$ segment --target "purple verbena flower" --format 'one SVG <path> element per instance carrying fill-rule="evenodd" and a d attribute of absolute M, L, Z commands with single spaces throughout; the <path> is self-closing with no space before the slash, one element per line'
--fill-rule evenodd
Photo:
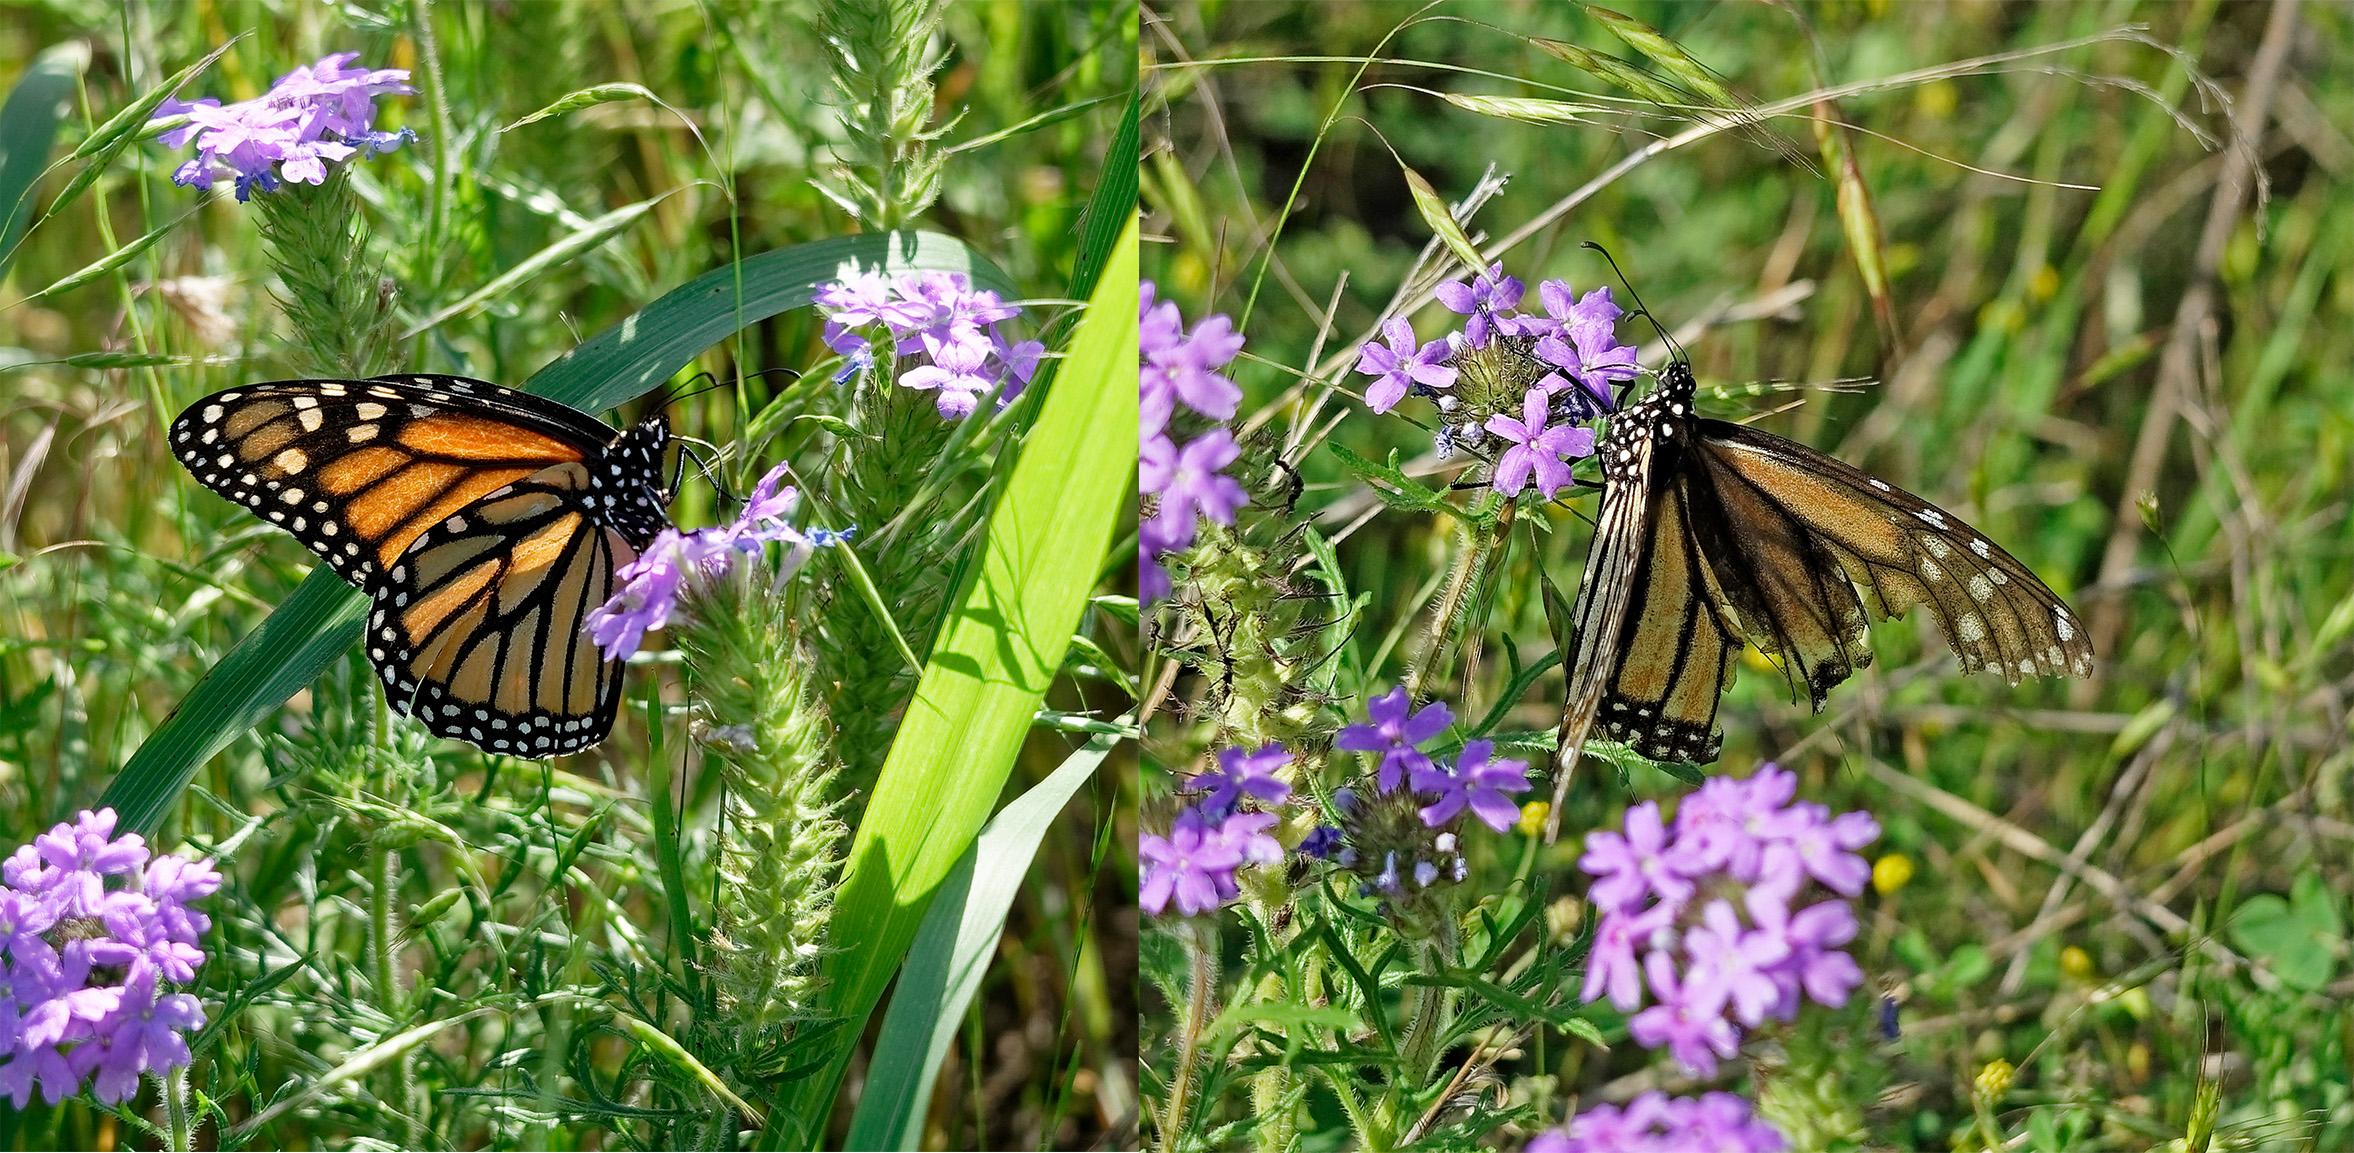
<path fill-rule="evenodd" d="M 1558 368 L 1588 392 L 1605 410 L 1613 404 L 1614 384 L 1635 378 L 1638 368 L 1634 346 L 1618 344 L 1614 327 L 1622 312 L 1613 301 L 1608 287 L 1598 288 L 1577 298 L 1566 282 L 1555 280 L 1540 285 L 1540 298 L 1548 315 L 1556 322 L 1552 330 L 1538 340 L 1534 350 L 1536 357 Z"/>
<path fill-rule="evenodd" d="M 1731 1059 L 1738 1051 L 1741 1035 L 1734 1023 L 1722 1016 L 1722 1004 L 1709 1004 L 1688 994 L 1668 952 L 1654 951 L 1646 956 L 1644 965 L 1647 982 L 1657 1002 L 1634 1015 L 1629 1021 L 1630 1037 L 1647 1048 L 1666 1048 L 1674 1059 L 1696 1076 L 1714 1076 L 1720 1059 Z"/>
<path fill-rule="evenodd" d="M 1273 865 L 1283 863 L 1284 852 L 1279 841 L 1268 832 L 1279 820 L 1277 814 L 1262 811 L 1230 813 L 1219 825 L 1217 835 L 1240 855 L 1246 865 Z"/>
<path fill-rule="evenodd" d="M 1589 898 L 1599 909 L 1634 911 L 1653 896 L 1679 909 L 1695 889 L 1686 871 L 1694 871 L 1692 862 L 1669 852 L 1669 839 L 1656 802 L 1646 802 L 1627 810 L 1623 833 L 1600 829 L 1588 835 L 1580 867 L 1596 880 L 1589 890 Z"/>
<path fill-rule="evenodd" d="M 1191 916 L 1211 912 L 1240 892 L 1234 873 L 1244 866 L 1281 864 L 1285 855 L 1280 843 L 1266 831 L 1278 822 L 1276 814 L 1265 812 L 1235 812 L 1219 816 L 1197 806 L 1180 810 L 1167 836 L 1145 833 L 1140 838 L 1139 852 L 1142 870 L 1138 903 L 1145 911 L 1160 916 L 1173 901 L 1181 914 Z"/>
<path fill-rule="evenodd" d="M 1406 688 L 1402 684 L 1390 692 L 1367 702 L 1370 723 L 1345 726 L 1335 739 L 1335 748 L 1344 751 L 1381 753 L 1376 779 L 1380 790 L 1393 791 L 1413 772 L 1430 769 L 1432 762 L 1418 747 L 1441 734 L 1452 722 L 1451 712 L 1443 702 L 1433 702 L 1409 713 L 1410 703 Z"/>
<path fill-rule="evenodd" d="M 1796 777 L 1768 763 L 1747 779 L 1713 778 L 1683 800 L 1670 827 L 1653 803 L 1629 809 L 1622 832 L 1591 833 L 1580 867 L 1595 879 L 1588 896 L 1600 918 L 1580 999 L 1591 1001 L 1606 995 L 1623 1011 L 1651 1002 L 1629 1022 L 1633 1037 L 1648 1047 L 1665 1047 L 1689 1069 L 1704 1076 L 1737 1050 L 1743 1029 L 1793 1017 L 1805 998 L 1831 1007 L 1843 1003 L 1864 977 L 1843 947 L 1855 937 L 1856 919 L 1844 897 L 1859 891 L 1870 870 L 1856 851 L 1877 837 L 1878 825 L 1862 812 L 1833 816 L 1825 806 L 1795 801 Z M 1817 883 L 1841 896 L 1805 905 L 1801 897 Z M 1640 953 L 1644 981 L 1638 986 L 1631 969 Z"/>
<path fill-rule="evenodd" d="M 821 337 L 828 348 L 846 360 L 837 382 L 859 375 L 875 364 L 873 328 L 889 343 L 897 386 L 931 393 L 942 419 L 960 420 L 978 410 L 980 397 L 994 393 L 1002 406 L 1032 378 L 1044 350 L 1039 341 L 1010 341 L 999 326 L 1022 311 L 989 290 L 974 288 L 966 274 L 939 270 L 910 271 L 888 276 L 873 270 L 852 270 L 812 292 L 812 302 L 825 322 Z"/>
<path fill-rule="evenodd" d="M 1788 1145 L 1781 1133 L 1757 1116 L 1747 1101 L 1730 1093 L 1711 1092 L 1696 1098 L 1671 1098 L 1656 1089 L 1640 1094 L 1623 1107 L 1598 1103 L 1572 1118 L 1564 1128 L 1539 1135 L 1526 1146 L 1526 1153 L 1781 1153 Z"/>
<path fill-rule="evenodd" d="M 1524 396 L 1522 420 L 1499 414 L 1489 418 L 1483 427 L 1510 445 L 1496 462 L 1493 480 L 1494 488 L 1508 496 L 1517 495 L 1533 478 L 1541 495 L 1549 501 L 1574 479 L 1567 459 L 1591 454 L 1595 440 L 1592 428 L 1578 425 L 1547 426 L 1549 398 L 1544 391 L 1533 389 Z"/>
<path fill-rule="evenodd" d="M 804 533 L 786 520 L 798 506 L 797 490 L 782 483 L 789 469 L 780 462 L 758 481 L 737 517 L 723 525 L 685 532 L 665 527 L 643 553 L 615 572 L 616 591 L 585 618 L 590 639 L 612 660 L 623 660 L 640 649 L 645 634 L 666 628 L 684 597 L 767 555 L 769 545 L 782 545 L 777 560 L 768 572 L 772 587 L 780 587 L 803 566 L 814 550 L 846 539 L 855 528 Z"/>
<path fill-rule="evenodd" d="M 357 156 L 379 154 L 415 137 L 409 129 L 386 133 L 374 129 L 375 99 L 381 95 L 414 93 L 406 70 L 349 68 L 357 53 L 336 53 L 283 75 L 262 97 L 225 106 L 210 98 L 192 102 L 169 98 L 158 107 L 155 118 L 186 115 L 188 123 L 163 135 L 165 146 L 178 149 L 193 141 L 198 155 L 175 169 L 173 183 L 204 190 L 224 175 L 234 179 L 237 200 L 248 200 L 255 192 L 272 192 L 286 183 L 323 184 L 329 166 Z"/>
<path fill-rule="evenodd" d="M 1302 838 L 1297 850 L 1303 856 L 1320 860 L 1333 856 L 1344 840 L 1342 830 L 1333 825 L 1318 825 Z"/>
<path fill-rule="evenodd" d="M 1235 415 L 1242 395 L 1240 388 L 1219 371 L 1239 356 L 1244 340 L 1224 315 L 1207 316 L 1189 332 L 1175 303 L 1157 300 L 1157 286 L 1148 280 L 1140 286 L 1139 492 L 1159 499 L 1159 509 L 1140 536 L 1140 595 L 1146 605 L 1166 597 L 1172 589 L 1162 558 L 1193 546 L 1201 519 L 1229 525 L 1249 497 L 1240 484 L 1221 472 L 1240 457 L 1240 447 L 1227 427 L 1214 426 L 1179 445 L 1178 421 L 1196 429 L 1202 419 L 1224 423 Z"/>
<path fill-rule="evenodd" d="M 1485 739 L 1468 742 L 1454 764 L 1445 768 L 1417 769 L 1409 778 L 1414 789 L 1436 799 L 1419 812 L 1422 822 L 1436 829 L 1466 809 L 1498 833 L 1512 827 L 1519 815 L 1519 807 L 1511 795 L 1528 790 L 1527 763 L 1519 760 L 1491 760 L 1493 742 Z"/>
<path fill-rule="evenodd" d="M 0 1094 L 22 1110 L 36 1094 L 53 1104 L 79 1090 L 86 1079 L 102 1104 L 131 1099 L 144 1072 L 166 1073 L 190 1062 L 184 1033 L 205 1023 L 201 1005 L 189 994 L 163 991 L 162 982 L 190 983 L 205 958 L 200 942 L 210 920 L 189 905 L 217 891 L 222 879 L 209 863 L 168 856 L 151 859 L 143 837 L 115 834 L 115 812 L 102 808 L 55 827 L 12 855 L 0 875 L 7 887 L 0 889 Z"/>
<path fill-rule="evenodd" d="M 1194 439 L 1177 450 L 1167 480 L 1161 490 L 1159 511 L 1154 519 L 1162 524 L 1166 540 L 1178 542 L 1177 549 L 1191 545 L 1196 522 L 1202 518 L 1221 524 L 1232 524 L 1238 510 L 1248 502 L 1248 495 L 1239 483 L 1220 472 L 1240 456 L 1240 448 L 1230 433 L 1221 427 Z"/>
<path fill-rule="evenodd" d="M 1195 776 L 1189 787 L 1206 793 L 1199 803 L 1204 813 L 1221 814 L 1233 811 L 1246 797 L 1270 805 L 1279 804 L 1290 795 L 1290 785 L 1277 774 L 1290 763 L 1291 756 L 1279 742 L 1270 742 L 1253 752 L 1233 747 L 1218 752 L 1219 771 Z"/>
<path fill-rule="evenodd" d="M 1516 334 L 1520 327 L 1513 316 L 1525 291 L 1521 280 L 1504 274 L 1501 262 L 1496 262 L 1484 271 L 1475 274 L 1470 281 L 1450 281 L 1437 286 L 1435 295 L 1442 305 L 1451 311 L 1466 316 L 1463 334 L 1466 346 L 1474 349 L 1486 347 L 1492 329 L 1508 335 Z"/>
<path fill-rule="evenodd" d="M 1393 316 L 1380 327 L 1385 342 L 1369 342 L 1361 347 L 1356 372 L 1377 378 L 1366 389 L 1365 398 L 1369 407 L 1377 413 L 1387 413 L 1417 384 L 1436 389 L 1453 387 L 1458 371 L 1444 363 L 1453 353 L 1447 342 L 1441 339 L 1424 346 L 1418 343 L 1410 323 L 1403 316 Z"/>

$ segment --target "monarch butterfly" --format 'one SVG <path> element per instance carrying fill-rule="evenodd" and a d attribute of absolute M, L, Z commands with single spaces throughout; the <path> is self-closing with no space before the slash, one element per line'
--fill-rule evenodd
<path fill-rule="evenodd" d="M 1604 491 L 1574 609 L 1569 683 L 1554 761 L 1554 818 L 1591 729 L 1653 760 L 1704 763 L 1716 759 L 1722 739 L 1715 720 L 1721 691 L 1733 680 L 1732 657 L 1745 639 L 1778 662 L 1795 690 L 1803 681 L 1819 713 L 1830 689 L 1872 660 L 1865 643 L 1867 601 L 1883 620 L 1927 604 L 1967 672 L 1990 666 L 2014 683 L 2029 674 L 2090 676 L 2094 653 L 2082 629 L 2063 601 L 2024 565 L 1956 516 L 1851 466 L 1777 435 L 1696 415 L 1693 371 L 1679 349 L 1655 389 L 1614 416 L 1599 447 Z"/>
<path fill-rule="evenodd" d="M 562 403 L 457 376 L 410 374 L 358 380 L 290 380 L 229 389 L 198 400 L 179 415 L 169 431 L 174 455 L 202 484 L 289 532 L 370 598 L 365 647 L 392 706 L 441 736 L 465 740 L 487 750 L 536 758 L 578 752 L 604 740 L 618 711 L 621 670 L 587 639 L 583 618 L 613 594 L 615 571 L 637 557 L 668 522 L 662 465 L 670 430 L 659 413 L 622 432 Z"/>

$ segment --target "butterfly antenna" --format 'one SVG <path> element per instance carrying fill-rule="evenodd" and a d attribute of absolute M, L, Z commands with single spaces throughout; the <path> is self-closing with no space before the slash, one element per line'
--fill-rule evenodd
<path fill-rule="evenodd" d="M 1589 240 L 1582 242 L 1582 246 L 1595 251 L 1603 256 L 1620 280 L 1635 306 L 1635 315 L 1640 315 L 1654 326 L 1655 331 L 1670 350 L 1674 360 L 1689 363 L 1689 359 L 1680 345 L 1642 301 L 1640 297 L 1609 251 L 1598 243 Z"/>

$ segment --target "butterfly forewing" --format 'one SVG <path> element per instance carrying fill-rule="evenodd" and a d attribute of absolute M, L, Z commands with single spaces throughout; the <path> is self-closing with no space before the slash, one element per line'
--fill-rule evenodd
<path fill-rule="evenodd" d="M 1722 561 L 1724 567 L 1786 574 L 1790 568 L 1750 546 L 1779 539 L 1754 530 L 1761 524 L 1783 525 L 1810 544 L 1808 569 L 1821 599 L 1797 615 L 1843 619 L 1857 605 L 1884 617 L 1900 616 L 1916 605 L 1928 605 L 1967 672 L 1991 667 L 2015 683 L 2028 675 L 2090 675 L 2094 650 L 2065 603 L 2022 563 L 1959 518 L 1903 490 L 1794 442 L 1737 425 L 1703 420 L 1698 440 L 1699 457 L 1720 496 L 1771 513 L 1739 519 L 1742 555 Z M 1820 708 L 1822 692 L 1869 658 L 1861 646 L 1861 619 L 1854 619 L 1848 662 L 1817 636 L 1791 647 L 1776 647 L 1777 630 L 1758 627 L 1743 615 L 1751 639 L 1770 654 L 1798 660 Z M 1825 557 L 1835 561 L 1843 581 L 1827 580 Z M 1776 605 L 1804 602 L 1801 594 Z"/>
<path fill-rule="evenodd" d="M 1568 684 L 1553 762 L 1555 790 L 1547 827 L 1548 838 L 1555 834 L 1569 779 L 1609 687 L 1623 665 L 1630 596 L 1646 572 L 1653 527 L 1664 490 L 1650 482 L 1655 472 L 1671 466 L 1682 425 L 1663 393 L 1655 391 L 1613 417 L 1599 452 L 1606 483 L 1575 605 L 1566 673 Z"/>
<path fill-rule="evenodd" d="M 1967 671 L 1992 666 L 2014 682 L 2030 674 L 2090 676 L 2094 653 L 2068 608 L 2033 572 L 1957 517 L 1833 458 L 1768 433 L 1694 415 L 1690 367 L 1679 360 L 1662 372 L 1660 386 L 1613 417 L 1599 453 L 1606 485 L 1573 617 L 1568 686 L 1554 765 L 1555 813 L 1591 729 L 1654 760 L 1706 762 L 1718 755 L 1717 707 L 1742 638 L 1774 658 L 1819 711 L 1829 690 L 1869 663 L 1867 618 L 1900 616 L 1915 605 L 1929 605 Z"/>
<path fill-rule="evenodd" d="M 1731 658 L 1740 643 L 1720 607 L 1726 600 L 1691 528 L 1694 514 L 1688 485 L 1678 482 L 1659 503 L 1642 554 L 1645 564 L 1632 593 L 1613 674 L 1603 695 L 1597 722 L 1601 736 L 1629 745 L 1646 758 L 1659 761 L 1702 762 L 1715 760 L 1722 738 L 1715 724 L 1719 698 L 1731 679 Z"/>
<path fill-rule="evenodd" d="M 562 405 L 465 378 L 413 375 L 359 380 L 282 381 L 226 390 L 195 402 L 179 416 L 168 433 L 175 455 L 201 483 L 287 531 L 356 585 L 389 563 L 420 533 L 478 498 L 556 463 L 584 460 L 614 436 L 613 429 Z"/>

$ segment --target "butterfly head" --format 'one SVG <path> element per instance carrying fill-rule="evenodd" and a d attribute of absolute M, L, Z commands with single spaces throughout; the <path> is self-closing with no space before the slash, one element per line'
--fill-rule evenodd
<path fill-rule="evenodd" d="M 1659 374 L 1660 391 L 1688 405 L 1696 393 L 1696 380 L 1688 360 L 1678 356 Z"/>
<path fill-rule="evenodd" d="M 654 413 L 621 434 L 607 448 L 590 472 L 590 499 L 600 518 L 636 546 L 643 549 L 661 529 L 669 524 L 666 507 L 673 494 L 665 485 L 664 461 L 671 437 L 666 415 Z"/>

